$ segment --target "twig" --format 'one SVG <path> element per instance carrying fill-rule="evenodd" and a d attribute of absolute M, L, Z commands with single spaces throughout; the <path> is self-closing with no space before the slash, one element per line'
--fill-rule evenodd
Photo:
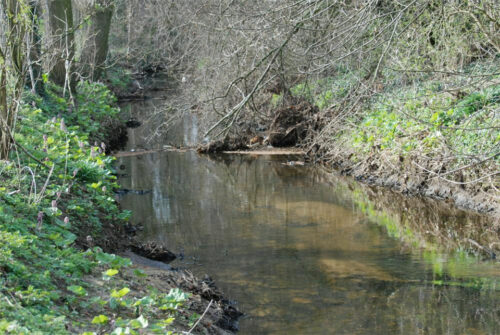
<path fill-rule="evenodd" d="M 11 301 L 7 298 L 9 297 L 4 296 L 5 299 L 11 307 L 15 307 L 15 305 L 11 303 Z"/>
<path fill-rule="evenodd" d="M 280 54 L 281 51 L 285 48 L 292 38 L 300 29 L 302 22 L 298 22 L 294 27 L 285 40 L 279 47 L 275 48 L 264 57 L 265 60 L 274 52 L 273 56 L 270 60 L 265 70 L 258 79 L 253 88 L 251 92 L 241 101 L 235 106 L 222 118 L 217 122 L 205 133 L 204 137 L 206 137 L 212 133 L 215 129 L 225 121 L 230 118 L 232 118 L 229 124 L 222 131 L 218 133 L 216 137 L 227 131 L 233 124 L 241 111 L 243 109 L 260 87 L 266 76 L 270 71 L 272 66 Z M 263 59 L 253 68 L 256 69 L 261 65 Z"/>
<path fill-rule="evenodd" d="M 429 170 L 415 162 L 412 163 L 416 165 L 416 166 L 429 173 L 435 175 L 433 178 L 438 178 L 443 179 L 447 181 L 451 181 L 443 177 L 445 176 L 459 171 L 479 165 L 480 165 L 490 160 L 494 159 L 500 155 L 500 151 L 480 161 L 468 164 L 442 174 Z M 490 175 L 489 176 L 493 176 L 499 174 L 500 174 L 500 172 L 497 172 Z M 489 177 L 485 176 L 475 180 L 478 181 L 487 177 Z M 466 183 L 459 183 L 462 184 L 468 184 Z"/>
<path fill-rule="evenodd" d="M 39 203 L 40 202 L 47 187 L 52 174 L 55 167 L 55 165 L 52 165 L 51 170 L 50 170 L 44 185 L 38 197 L 39 198 L 35 200 L 35 203 Z"/>
<path fill-rule="evenodd" d="M 203 318 L 208 311 L 213 302 L 213 300 L 212 299 L 206 308 L 204 312 L 201 316 L 188 332 L 183 332 L 186 334 L 192 334 L 192 332 Z"/>
<path fill-rule="evenodd" d="M 20 171 L 20 173 L 25 170 L 27 170 L 31 175 L 32 180 L 31 181 L 30 194 L 28 200 L 30 203 L 31 197 L 34 191 L 33 201 L 36 201 L 37 195 L 37 189 L 35 173 L 33 171 L 29 166 L 24 166 Z"/>

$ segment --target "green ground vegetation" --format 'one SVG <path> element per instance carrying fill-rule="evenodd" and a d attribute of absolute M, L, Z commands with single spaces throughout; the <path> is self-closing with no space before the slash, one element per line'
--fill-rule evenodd
<path fill-rule="evenodd" d="M 60 95 L 60 89 L 46 82 L 46 95 L 42 97 L 26 92 L 23 98 L 15 139 L 17 143 L 9 161 L 0 161 L 0 333 L 25 334 L 65 334 L 69 333 L 104 334 L 174 333 L 177 310 L 189 296 L 176 288 L 164 294 L 152 288 L 145 294 L 139 294 L 130 285 L 140 286 L 145 273 L 137 269 L 131 269 L 131 260 L 107 253 L 97 246 L 92 247 L 92 241 L 99 241 L 106 226 L 124 224 L 131 213 L 119 210 L 112 191 L 117 187 L 112 165 L 113 158 L 105 155 L 102 143 L 90 143 L 89 134 L 98 134 L 105 119 L 118 116 L 119 109 L 114 106 L 114 98 L 107 88 L 101 84 L 79 83 L 75 106 Z M 132 274 L 132 283 L 122 276 L 127 272 Z M 90 248 L 79 247 L 81 241 L 90 244 Z"/>
<path fill-rule="evenodd" d="M 379 85 L 384 88 L 364 102 L 358 111 L 341 118 L 343 122 L 331 131 L 330 147 L 342 146 L 351 149 L 354 154 L 350 158 L 355 162 L 362 160 L 374 152 L 381 156 L 397 160 L 407 157 L 425 157 L 429 159 L 438 159 L 446 156 L 454 158 L 446 162 L 446 168 L 451 169 L 482 160 L 489 160 L 494 163 L 500 162 L 498 151 L 500 144 L 500 78 L 496 70 L 499 64 L 498 60 L 489 62 L 475 63 L 467 67 L 464 72 L 446 76 L 422 75 L 410 85 L 396 84 L 401 82 L 402 75 L 393 73 L 388 69 L 384 76 L 387 80 Z M 323 111 L 329 111 L 335 115 L 337 110 L 342 110 L 345 99 L 351 91 L 355 90 L 364 74 L 353 71 L 344 71 L 340 69 L 337 76 L 321 79 L 311 83 L 300 83 L 291 88 L 292 95 L 309 101 Z M 270 102 L 277 104 L 281 101 L 281 96 L 275 95 Z M 477 79 L 478 83 L 470 84 L 471 80 Z"/>
<path fill-rule="evenodd" d="M 469 163 L 471 157 L 482 157 L 494 154 L 500 142 L 500 118 L 498 114 L 500 103 L 500 85 L 493 85 L 487 88 L 465 93 L 463 98 L 457 98 L 445 91 L 438 82 L 426 82 L 422 86 L 414 88 L 404 88 L 396 92 L 392 92 L 378 96 L 361 118 L 361 122 L 351 133 L 346 135 L 353 147 L 362 152 L 370 151 L 373 147 L 400 155 L 411 155 L 416 152 L 420 154 L 429 155 L 445 152 L 453 153 L 458 158 L 456 163 Z"/>

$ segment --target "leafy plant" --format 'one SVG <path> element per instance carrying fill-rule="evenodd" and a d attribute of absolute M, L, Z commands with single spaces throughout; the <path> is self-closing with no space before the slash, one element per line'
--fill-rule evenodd
<path fill-rule="evenodd" d="M 29 93 L 25 93 L 20 116 L 22 120 L 14 138 L 26 150 L 16 153 L 11 162 L 0 162 L 0 279 L 0 333 L 35 334 L 41 333 L 68 334 L 70 329 L 88 330 L 92 333 L 104 331 L 118 333 L 137 333 L 142 330 L 152 333 L 164 333 L 172 326 L 176 311 L 188 296 L 179 291 L 166 295 L 156 293 L 141 297 L 130 288 L 122 275 L 131 264 L 129 259 L 106 253 L 97 247 L 85 251 L 76 245 L 78 238 L 90 234 L 97 239 L 102 233 L 102 227 L 107 224 L 121 225 L 130 217 L 130 211 L 121 211 L 116 204 L 113 191 L 117 186 L 112 167 L 113 158 L 106 156 L 101 146 L 89 144 L 89 132 L 100 132 L 103 120 L 117 115 L 119 109 L 113 106 L 115 99 L 103 84 L 80 83 L 76 107 L 60 96 L 60 89 L 47 82 L 47 96 L 43 98 Z M 96 278 L 103 284 L 100 291 L 88 278 Z M 144 274 L 136 270 L 135 280 L 144 280 Z"/>

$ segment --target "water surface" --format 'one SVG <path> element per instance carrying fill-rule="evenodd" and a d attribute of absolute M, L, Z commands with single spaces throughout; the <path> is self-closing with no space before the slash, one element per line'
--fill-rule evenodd
<path fill-rule="evenodd" d="M 360 211 L 360 192 L 352 182 L 327 181 L 324 172 L 312 167 L 293 167 L 282 164 L 292 157 L 204 156 L 189 152 L 158 152 L 117 159 L 121 174 L 120 182 L 123 188 L 146 191 L 141 195 L 130 193 L 121 198 L 122 207 L 133 210 L 132 222 L 144 225 L 143 239 L 159 241 L 184 257 L 172 265 L 187 267 L 200 276 L 208 273 L 229 298 L 235 299 L 247 315 L 240 323 L 242 334 L 500 334 L 499 284 L 500 268 L 496 261 L 484 261 L 479 257 L 467 257 L 464 252 L 450 253 L 437 248 L 424 248 L 414 242 L 420 238 L 406 226 L 418 220 L 445 225 L 451 222 L 466 227 L 477 220 L 460 211 L 431 216 L 422 209 L 428 205 L 409 205 L 395 196 L 385 202 L 405 205 L 396 216 L 401 217 L 402 233 L 394 233 L 389 215 L 381 221 L 367 211 Z M 431 227 L 421 234 L 433 233 Z M 443 243 L 436 237 L 436 244 Z"/>

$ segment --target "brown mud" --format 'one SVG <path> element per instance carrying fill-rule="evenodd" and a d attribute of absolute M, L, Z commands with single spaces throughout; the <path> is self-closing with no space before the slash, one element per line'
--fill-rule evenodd
<path fill-rule="evenodd" d="M 156 243 L 157 242 L 152 242 L 142 243 L 137 241 L 130 245 L 130 249 L 135 253 L 147 259 L 148 259 L 165 263 L 170 263 L 178 257 L 176 255 L 163 246 Z"/>
<path fill-rule="evenodd" d="M 185 292 L 190 293 L 188 300 L 178 307 L 173 325 L 177 331 L 194 334 L 229 335 L 238 330 L 238 319 L 242 314 L 232 306 L 232 303 L 224 299 L 222 293 L 214 286 L 213 282 L 208 276 L 202 279 L 197 278 L 187 270 L 177 270 L 164 263 L 156 261 L 151 261 L 129 251 L 125 251 L 118 254 L 131 260 L 133 265 L 121 269 L 119 274 L 115 278 L 117 285 L 130 288 L 130 296 L 141 298 L 149 295 L 151 288 L 162 294 L 168 294 L 171 289 L 179 288 Z M 106 284 L 97 273 L 88 275 L 85 279 L 90 284 L 88 289 L 91 294 L 97 296 L 104 296 L 108 294 Z M 90 317 L 96 313 L 90 308 L 82 313 Z M 196 326 L 192 326 L 194 313 L 198 314 L 195 321 L 199 321 Z M 73 333 L 81 333 L 81 329 L 69 329 Z M 137 276 L 137 270 L 141 272 L 142 276 Z M 169 317 L 168 312 L 164 317 Z"/>
<path fill-rule="evenodd" d="M 103 224 L 102 231 L 98 234 L 91 234 L 92 229 L 88 227 L 87 234 L 85 228 L 82 229 L 76 242 L 77 246 L 85 250 L 97 246 L 109 253 L 119 254 L 132 260 L 133 266 L 122 275 L 122 279 L 131 290 L 133 295 L 140 297 L 148 294 L 147 290 L 152 287 L 160 292 L 168 293 L 171 288 L 178 288 L 191 295 L 186 305 L 178 311 L 184 318 L 177 318 L 181 320 L 177 327 L 188 330 L 187 320 L 183 324 L 182 320 L 186 320 L 194 313 L 201 315 L 206 311 L 202 319 L 193 331 L 193 334 L 206 334 L 225 335 L 232 334 L 238 330 L 238 320 L 243 314 L 235 307 L 234 303 L 225 298 L 222 292 L 216 286 L 207 274 L 203 279 L 196 278 L 189 270 L 172 268 L 168 263 L 174 260 L 177 256 L 165 247 L 154 242 L 143 242 L 135 237 L 136 232 L 142 228 L 131 225 L 118 225 L 108 221 Z M 139 269 L 147 275 L 139 280 L 133 273 L 133 269 Z M 95 282 L 94 288 L 97 292 L 102 285 L 96 278 L 88 278 L 90 282 Z"/>
<path fill-rule="evenodd" d="M 132 268 L 139 268 L 147 274 L 147 279 L 144 287 L 151 286 L 159 290 L 166 293 L 172 288 L 179 288 L 186 292 L 191 293 L 188 303 L 185 307 L 189 314 L 181 310 L 181 314 L 184 313 L 188 316 L 194 312 L 201 316 L 205 313 L 198 326 L 195 328 L 194 333 L 229 335 L 238 330 L 238 320 L 243 314 L 234 307 L 233 303 L 224 298 L 223 294 L 215 285 L 212 279 L 207 275 L 202 279 L 195 277 L 189 270 L 183 269 L 174 269 L 162 262 L 154 261 L 136 254 L 129 251 L 124 253 L 123 256 L 130 258 L 134 264 Z M 133 275 L 127 278 L 132 281 L 135 280 Z M 135 287 L 140 291 L 141 287 Z"/>
<path fill-rule="evenodd" d="M 106 153 L 109 154 L 115 151 L 122 150 L 125 146 L 128 139 L 127 126 L 121 121 L 117 119 L 113 118 L 108 120 L 104 126 L 104 133 L 103 142 L 106 146 Z"/>
<path fill-rule="evenodd" d="M 338 171 L 343 175 L 352 176 L 358 181 L 366 184 L 386 187 L 409 196 L 422 196 L 444 201 L 452 204 L 459 208 L 487 214 L 497 218 L 500 217 L 500 207 L 498 199 L 491 193 L 479 186 L 477 187 L 472 186 L 466 187 L 441 180 L 434 175 L 422 171 L 410 162 L 401 161 L 391 163 L 396 166 L 388 167 L 386 161 L 381 157 L 374 155 L 367 157 L 363 162 L 354 162 L 350 159 L 350 155 L 347 151 L 342 156 L 338 155 L 335 161 L 325 162 L 324 164 Z M 313 154 L 308 157 L 314 162 L 318 157 Z"/>

